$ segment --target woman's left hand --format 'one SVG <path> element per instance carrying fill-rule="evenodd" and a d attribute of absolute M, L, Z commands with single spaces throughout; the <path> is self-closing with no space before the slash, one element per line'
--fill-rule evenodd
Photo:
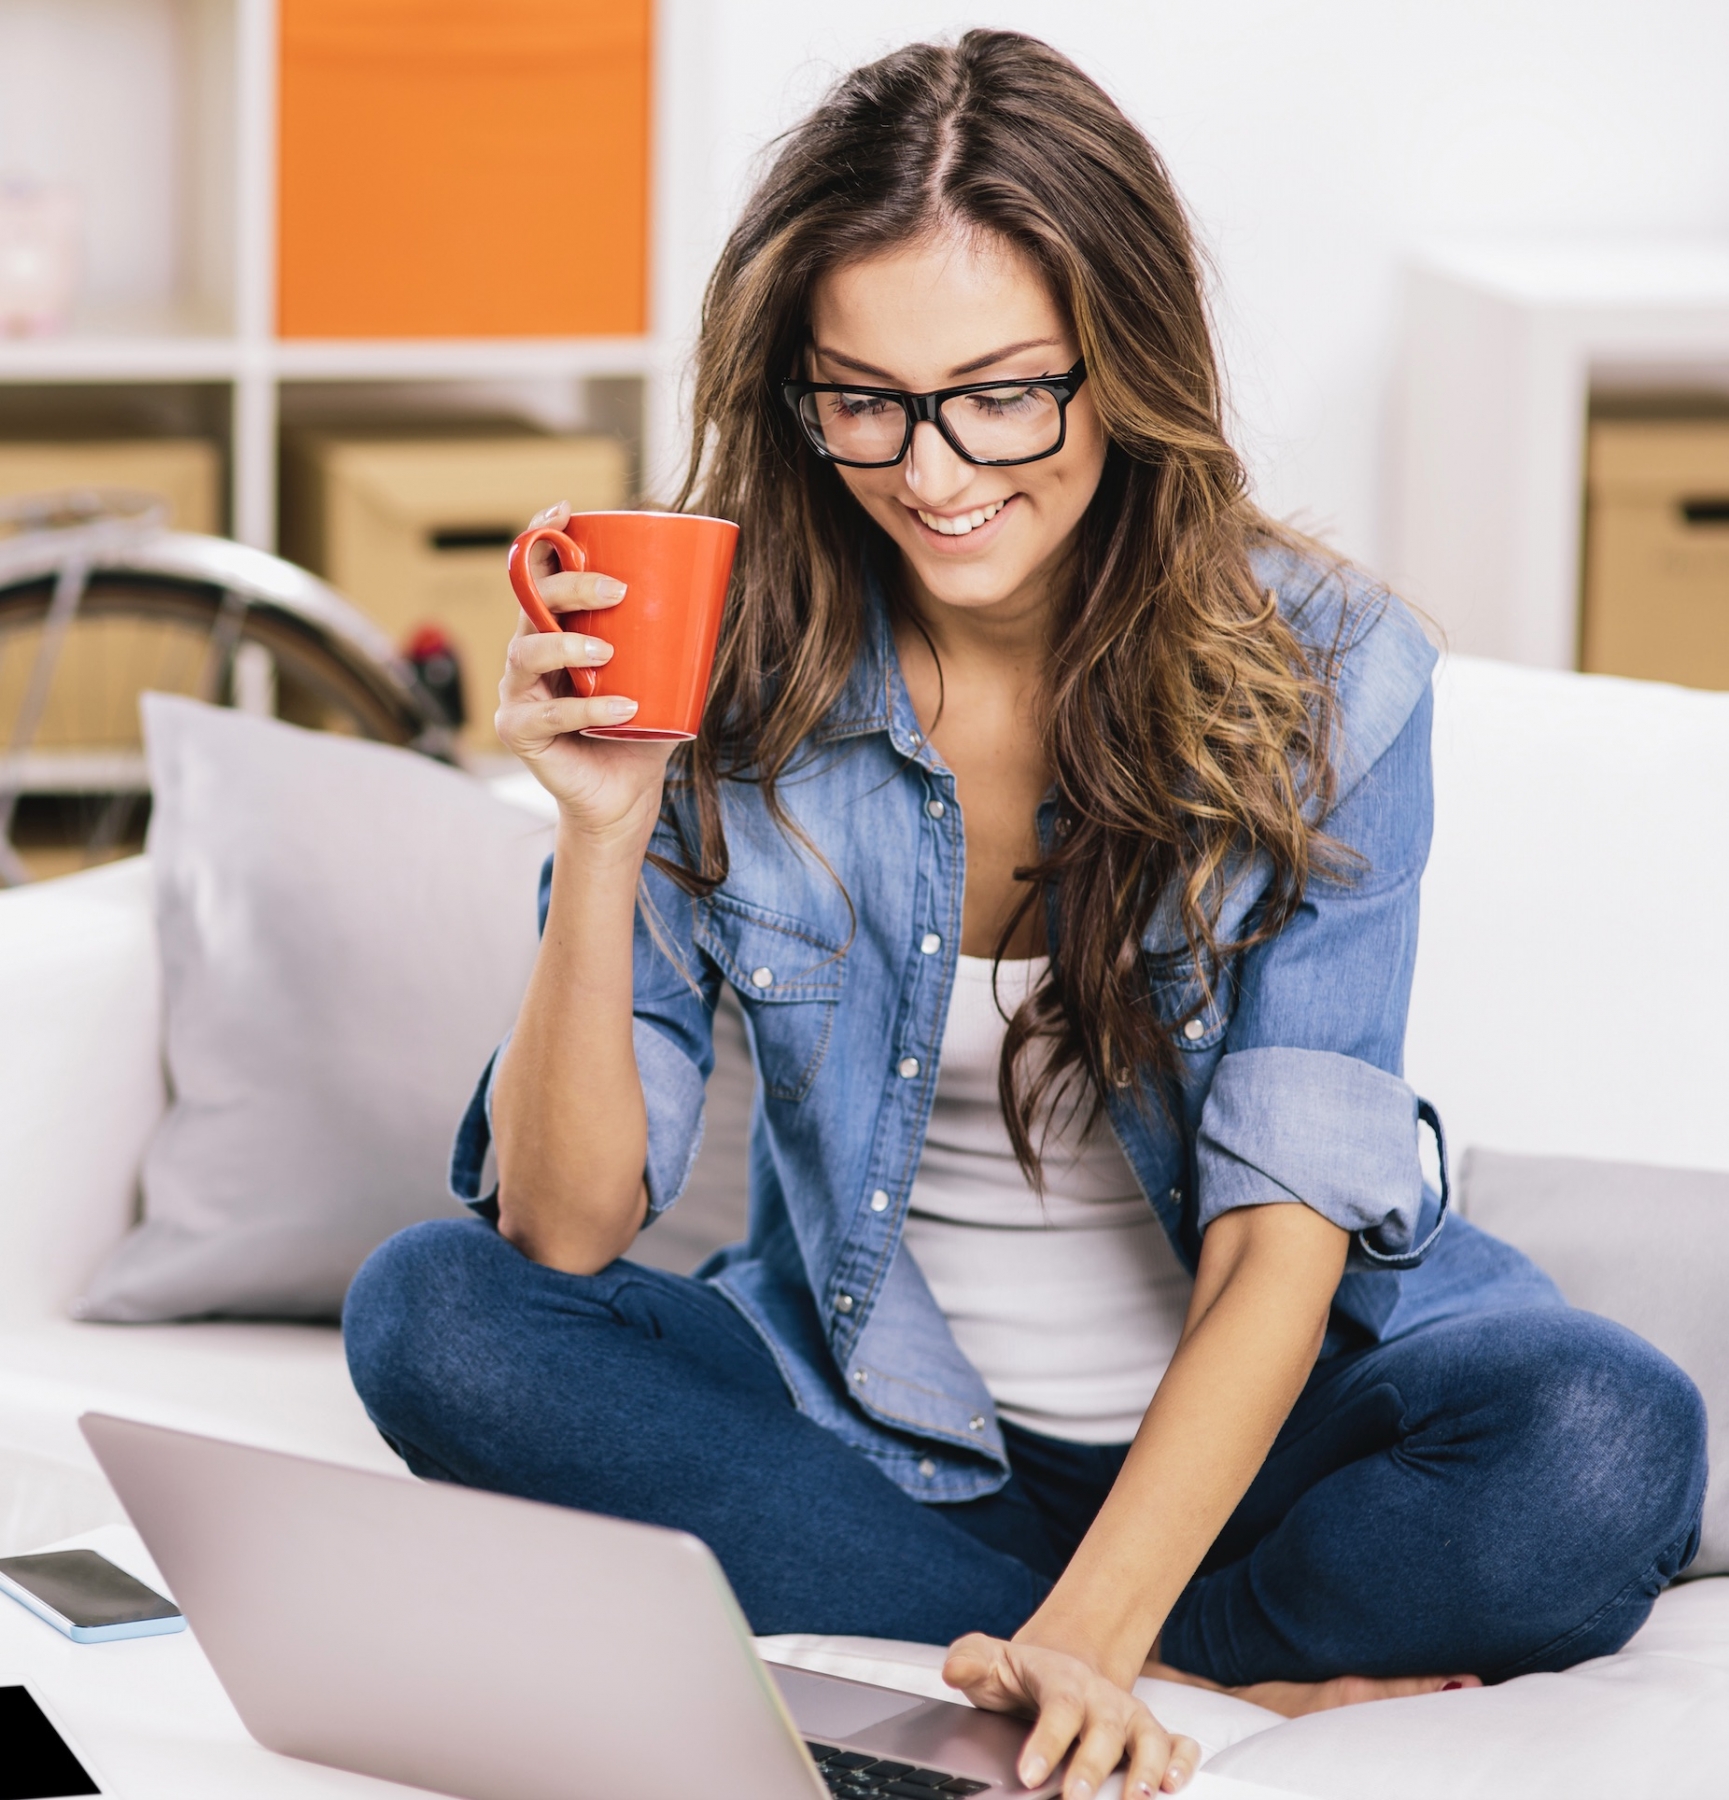
<path fill-rule="evenodd" d="M 1036 1715 L 1036 1723 L 1021 1754 L 1018 1772 L 1026 1788 L 1037 1788 L 1072 1747 L 1072 1758 L 1062 1787 L 1063 1800 L 1089 1800 L 1127 1754 L 1123 1800 L 1148 1800 L 1161 1791 L 1173 1793 L 1188 1781 L 1199 1761 L 1199 1746 L 1190 1738 L 1168 1734 L 1143 1702 L 1075 1656 L 1059 1650 L 972 1633 L 951 1645 L 942 1678 L 982 1709 Z"/>

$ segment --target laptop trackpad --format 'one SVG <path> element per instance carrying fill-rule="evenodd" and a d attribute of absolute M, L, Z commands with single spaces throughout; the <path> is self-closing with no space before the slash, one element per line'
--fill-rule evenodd
<path fill-rule="evenodd" d="M 771 1664 L 769 1669 L 801 1733 L 823 1742 L 855 1737 L 861 1731 L 924 1704 L 914 1696 L 872 1685 L 806 1670 Z"/>
<path fill-rule="evenodd" d="M 1024 1792 L 1016 1773 L 1016 1763 L 1031 1726 L 1027 1720 L 944 1701 L 924 1701 L 911 1710 L 851 1733 L 848 1742 L 861 1750 L 1002 1785 L 1014 1792 Z"/>
<path fill-rule="evenodd" d="M 1025 1794 L 1016 1774 L 1016 1764 L 1030 1727 L 1025 1719 L 976 1709 L 959 1702 L 925 1700 L 849 1680 L 771 1665 L 771 1671 L 802 1733 L 823 1742 L 842 1742 L 853 1749 L 1002 1785 L 1012 1793 Z M 1054 1793 L 1060 1785 L 1060 1768 L 1038 1793 Z"/>

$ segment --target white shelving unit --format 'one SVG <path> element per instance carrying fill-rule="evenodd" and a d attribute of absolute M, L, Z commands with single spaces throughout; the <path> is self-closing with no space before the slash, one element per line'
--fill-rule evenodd
<path fill-rule="evenodd" d="M 1409 268 L 1389 524 L 1390 573 L 1397 586 L 1441 624 L 1454 650 L 1545 667 L 1577 667 L 1587 418 L 1593 395 L 1681 390 L 1729 393 L 1729 241 L 1632 240 L 1582 243 L 1454 245 L 1429 251 Z"/>
<path fill-rule="evenodd" d="M 663 480 L 676 444 L 677 381 L 660 337 L 345 341 L 279 338 L 275 331 L 277 18 L 275 0 L 118 0 L 0 0 L 0 122 L 23 111 L 39 123 L 35 140 L 0 142 L 0 169 L 73 179 L 108 206 L 116 187 L 176 246 L 167 275 L 131 292 L 118 276 L 62 334 L 0 341 L 0 391 L 53 386 L 118 389 L 183 384 L 217 388 L 229 423 L 231 532 L 245 544 L 275 548 L 279 427 L 300 386 L 365 390 L 364 406 L 389 385 L 406 406 L 455 394 L 544 393 L 547 411 L 566 428 L 589 422 L 588 383 L 640 382 L 640 415 L 626 424 L 639 445 L 646 486 Z M 655 194 L 654 257 L 659 270 L 675 260 L 666 240 L 678 214 Z M 99 112 L 104 91 L 133 110 L 105 137 Z M 667 125 L 657 124 L 656 181 L 668 185 Z M 669 110 L 666 79 L 683 86 L 678 73 L 657 70 L 657 116 Z M 168 91 L 141 100 L 129 83 L 152 80 Z M 618 425 L 617 398 L 608 396 L 596 422 Z M 139 136 L 169 138 L 153 155 L 139 155 Z"/>

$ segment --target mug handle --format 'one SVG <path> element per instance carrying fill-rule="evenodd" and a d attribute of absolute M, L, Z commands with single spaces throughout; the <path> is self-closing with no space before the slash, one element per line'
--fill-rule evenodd
<path fill-rule="evenodd" d="M 566 629 L 546 604 L 537 587 L 530 558 L 535 547 L 544 542 L 551 551 L 561 572 L 585 572 L 587 559 L 581 546 L 567 534 L 547 525 L 525 530 L 512 541 L 507 557 L 507 575 L 518 602 L 534 627 L 542 633 L 560 633 Z M 578 697 L 592 697 L 598 684 L 597 671 L 589 668 L 566 670 Z"/>

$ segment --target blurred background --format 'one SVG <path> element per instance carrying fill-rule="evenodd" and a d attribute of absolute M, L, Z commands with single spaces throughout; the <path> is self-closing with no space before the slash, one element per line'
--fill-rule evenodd
<path fill-rule="evenodd" d="M 134 698 L 165 685 L 312 724 L 427 743 L 425 723 L 449 727 L 442 752 L 486 764 L 494 671 L 513 620 L 501 550 L 523 517 L 553 497 L 601 508 L 666 494 L 680 458 L 682 374 L 704 278 L 766 148 L 844 69 L 907 40 L 991 23 L 1042 35 L 1098 78 L 1163 151 L 1207 246 L 1235 429 L 1263 505 L 1321 533 L 1415 599 L 1458 651 L 1729 688 L 1729 9 L 1712 0 L 1309 0 L 1005 1 L 987 9 L 916 0 L 48 0 L 0 0 L 0 511 L 13 507 L 0 542 L 0 813 L 20 854 L 0 875 L 48 872 L 134 845 L 144 817 Z M 309 608 L 205 567 L 166 616 L 162 572 L 111 569 L 53 611 L 62 568 L 16 546 L 92 516 L 89 506 L 23 507 L 21 494 L 160 495 L 172 526 L 281 554 L 325 579 L 359 616 L 328 668 L 265 616 Z M 337 662 L 391 657 L 414 702 L 364 703 Z"/>

